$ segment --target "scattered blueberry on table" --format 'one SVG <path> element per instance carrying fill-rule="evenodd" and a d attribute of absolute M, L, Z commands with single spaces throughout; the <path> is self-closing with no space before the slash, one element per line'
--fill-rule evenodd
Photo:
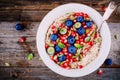
<path fill-rule="evenodd" d="M 105 64 L 108 65 L 112 65 L 113 62 L 112 59 L 109 58 L 105 60 Z"/>
<path fill-rule="evenodd" d="M 19 23 L 15 25 L 16 30 L 23 30 L 24 29 L 24 25 Z"/>

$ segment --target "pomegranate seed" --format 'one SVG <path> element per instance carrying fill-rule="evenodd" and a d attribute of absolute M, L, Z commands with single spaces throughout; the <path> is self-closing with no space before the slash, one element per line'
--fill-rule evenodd
<path fill-rule="evenodd" d="M 66 62 L 69 62 L 71 60 L 67 59 L 66 58 Z"/>
<path fill-rule="evenodd" d="M 87 28 L 87 26 L 85 25 L 82 27 Z"/>
<path fill-rule="evenodd" d="M 103 5 L 102 10 L 106 11 L 107 7 L 105 5 L 104 7 Z"/>
<path fill-rule="evenodd" d="M 67 48 L 65 48 L 64 47 L 63 52 L 67 52 Z"/>
<path fill-rule="evenodd" d="M 68 53 L 66 52 L 63 54 L 68 55 Z"/>
<path fill-rule="evenodd" d="M 54 60 L 54 56 L 49 57 L 53 60 Z"/>
<path fill-rule="evenodd" d="M 63 43 L 67 43 L 67 42 L 66 38 Z"/>
<path fill-rule="evenodd" d="M 80 16 L 80 13 L 75 13 L 74 17 L 75 16 Z"/>
<path fill-rule="evenodd" d="M 65 61 L 64 66 L 68 67 L 66 66 L 69 66 L 69 64 L 70 63 L 66 62 Z"/>
<path fill-rule="evenodd" d="M 71 44 L 67 44 L 65 45 L 69 47 L 70 45 Z"/>
<path fill-rule="evenodd" d="M 50 26 L 52 27 L 50 28 L 55 29 L 55 26 L 53 25 Z"/>
<path fill-rule="evenodd" d="M 102 70 L 98 70 L 97 74 L 100 75 L 104 74 L 103 73 Z"/>
<path fill-rule="evenodd" d="M 63 27 L 63 24 L 61 23 L 59 23 L 59 27 Z"/>
<path fill-rule="evenodd" d="M 81 65 L 79 65 L 78 68 L 81 69 L 84 67 Z"/>
<path fill-rule="evenodd" d="M 79 39 L 80 42 L 83 42 L 85 40 L 83 39 Z"/>
<path fill-rule="evenodd" d="M 71 56 L 72 58 L 72 54 L 68 54 L 70 58 Z"/>
<path fill-rule="evenodd" d="M 78 40 L 75 42 L 78 44 L 80 44 L 80 41 Z"/>
<path fill-rule="evenodd" d="M 82 26 L 85 26 L 85 22 L 82 22 Z M 86 26 L 87 27 L 87 26 Z M 85 28 L 85 27 L 84 28 Z"/>
<path fill-rule="evenodd" d="M 70 62 L 73 62 L 73 59 L 70 59 Z"/>
<path fill-rule="evenodd" d="M 76 58 L 73 58 L 73 62 L 76 62 L 77 61 Z"/>
<path fill-rule="evenodd" d="M 65 68 L 64 64 L 59 65 L 64 68 Z"/>
<path fill-rule="evenodd" d="M 84 18 L 88 17 L 88 15 L 86 14 L 84 14 Z"/>
<path fill-rule="evenodd" d="M 21 41 L 22 43 L 26 41 L 26 39 L 23 35 L 20 39 L 20 43 Z"/>
<path fill-rule="evenodd" d="M 48 44 L 45 44 L 45 45 L 46 50 L 49 46 Z"/>
<path fill-rule="evenodd" d="M 56 62 L 58 62 L 58 59 L 53 60 Z"/>
<path fill-rule="evenodd" d="M 53 31 L 54 35 L 55 34 L 59 32 L 56 30 Z"/>
<path fill-rule="evenodd" d="M 71 33 L 72 36 L 76 36 L 75 32 L 72 31 L 72 35 Z"/>
<path fill-rule="evenodd" d="M 84 13 L 82 12 L 78 15 L 80 16 L 84 16 Z"/>

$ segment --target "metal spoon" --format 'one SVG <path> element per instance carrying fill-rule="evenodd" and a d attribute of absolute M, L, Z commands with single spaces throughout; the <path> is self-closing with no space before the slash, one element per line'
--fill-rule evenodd
<path fill-rule="evenodd" d="M 112 2 L 110 2 L 103 16 L 102 21 L 98 29 L 97 28 L 98 32 L 100 31 L 103 24 L 110 16 L 117 6 L 113 0 Z"/>

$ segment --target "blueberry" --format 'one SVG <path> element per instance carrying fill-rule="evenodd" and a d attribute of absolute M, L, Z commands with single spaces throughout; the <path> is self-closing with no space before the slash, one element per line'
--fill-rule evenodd
<path fill-rule="evenodd" d="M 82 27 L 81 27 L 77 29 L 78 34 L 81 35 L 85 33 L 85 29 Z"/>
<path fill-rule="evenodd" d="M 66 56 L 64 55 L 63 55 L 58 58 L 59 62 L 65 61 L 66 60 Z"/>
<path fill-rule="evenodd" d="M 71 36 L 69 36 L 68 39 L 68 43 L 70 44 L 74 44 L 75 42 L 75 37 Z"/>
<path fill-rule="evenodd" d="M 68 48 L 68 52 L 72 54 L 75 54 L 76 52 L 76 48 L 73 46 L 69 46 Z"/>
<path fill-rule="evenodd" d="M 50 38 L 52 41 L 56 41 L 58 37 L 58 35 L 56 34 L 52 34 L 50 37 Z"/>
<path fill-rule="evenodd" d="M 62 50 L 57 44 L 55 47 L 55 51 L 58 52 L 60 52 Z"/>
<path fill-rule="evenodd" d="M 65 23 L 66 26 L 71 27 L 72 27 L 73 23 L 73 21 L 71 20 L 66 20 Z"/>
<path fill-rule="evenodd" d="M 83 22 L 84 20 L 85 19 L 81 16 L 78 16 L 76 20 L 78 22 Z"/>
<path fill-rule="evenodd" d="M 112 63 L 112 59 L 106 59 L 105 62 L 106 65 L 111 65 Z"/>
<path fill-rule="evenodd" d="M 93 23 L 91 21 L 87 21 L 86 24 L 88 28 L 92 26 Z"/>
<path fill-rule="evenodd" d="M 16 24 L 15 28 L 17 29 L 15 30 L 20 30 L 24 29 L 24 25 L 17 23 L 19 24 Z"/>

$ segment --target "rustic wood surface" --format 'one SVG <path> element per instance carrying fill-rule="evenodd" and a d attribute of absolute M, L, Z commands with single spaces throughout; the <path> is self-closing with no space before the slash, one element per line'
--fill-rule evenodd
<path fill-rule="evenodd" d="M 80 3 L 85 4 L 92 7 L 101 13 L 101 15 L 105 12 L 101 9 L 103 5 L 107 6 L 110 0 L 73 0 L 55 0 L 57 1 L 51 0 L 21 0 L 17 1 L 13 0 L 0 0 L 0 80 L 48 80 L 119 80 L 120 78 L 120 30 L 120 7 L 117 8 L 107 22 L 108 22 L 109 28 L 110 26 L 111 36 L 112 42 L 110 52 L 108 56 L 109 59 L 110 57 L 113 61 L 113 64 L 109 66 L 103 64 L 100 69 L 103 70 L 103 75 L 98 75 L 96 71 L 86 76 L 77 78 L 72 78 L 64 77 L 55 73 L 46 67 L 42 60 L 39 60 L 39 56 L 37 51 L 36 42 L 36 36 L 37 30 L 39 26 L 40 22 L 47 13 L 54 8 L 62 4 L 74 2 L 76 3 Z M 21 23 L 25 25 L 25 29 L 21 31 L 17 31 L 15 30 L 15 26 L 17 23 Z M 32 52 L 34 54 L 34 58 L 31 60 L 27 60 L 27 55 L 30 53 L 28 52 Z M 20 43 L 19 40 L 21 36 L 25 36 L 27 40 L 26 41 L 24 44 Z M 118 37 L 118 39 L 116 40 L 113 35 L 117 35 Z M 10 63 L 10 66 L 6 66 L 5 63 Z M 115 0 L 117 1 L 118 4 L 119 2 L 119 0 Z"/>

